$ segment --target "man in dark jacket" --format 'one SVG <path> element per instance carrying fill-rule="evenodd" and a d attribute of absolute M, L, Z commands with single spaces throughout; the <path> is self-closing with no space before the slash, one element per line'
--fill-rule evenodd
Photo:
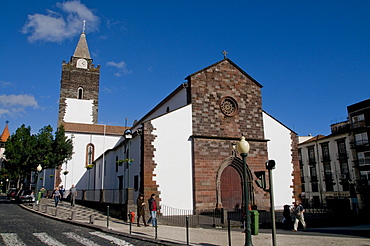
<path fill-rule="evenodd" d="M 137 200 L 137 226 L 140 227 L 140 223 L 139 222 L 141 215 L 143 220 L 144 226 L 147 226 L 145 218 L 145 207 L 146 203 L 144 201 L 144 196 L 141 194 L 140 194 Z"/>
<path fill-rule="evenodd" d="M 157 226 L 157 222 L 156 213 L 158 209 L 157 208 L 157 204 L 155 200 L 155 194 L 152 194 L 150 199 L 148 201 L 150 214 L 151 216 L 148 222 L 149 223 L 147 224 L 152 223 L 153 227 L 155 227 Z"/>

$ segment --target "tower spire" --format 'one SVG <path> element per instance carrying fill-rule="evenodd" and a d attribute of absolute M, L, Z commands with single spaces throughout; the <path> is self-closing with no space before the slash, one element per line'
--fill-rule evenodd
<path fill-rule="evenodd" d="M 10 135 L 9 129 L 8 126 L 9 121 L 6 121 L 6 125 L 4 129 L 2 134 L 0 136 L 0 142 L 6 142 Z"/>
<path fill-rule="evenodd" d="M 87 43 L 85 31 L 86 26 L 86 22 L 84 19 L 83 24 L 83 29 L 81 35 L 74 53 L 73 56 L 74 57 L 82 58 L 91 59 Z"/>

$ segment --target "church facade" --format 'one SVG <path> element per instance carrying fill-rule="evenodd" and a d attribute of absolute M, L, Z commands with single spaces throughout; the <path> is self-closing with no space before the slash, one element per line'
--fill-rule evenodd
<path fill-rule="evenodd" d="M 72 170 L 60 182 L 67 186 L 74 183 L 78 189 L 111 190 L 127 190 L 124 196 L 119 198 L 120 203 L 132 203 L 141 192 L 147 198 L 153 193 L 157 195 L 161 207 L 195 210 L 219 208 L 235 209 L 243 207 L 243 183 L 248 182 L 250 205 L 262 210 L 269 210 L 269 194 L 256 186 L 254 171 L 266 171 L 265 162 L 273 158 L 277 164 L 274 173 L 275 206 L 281 207 L 285 204 L 300 199 L 301 188 L 298 157 L 297 134 L 282 124 L 262 109 L 261 84 L 226 57 L 220 61 L 186 77 L 186 83 L 181 84 L 160 103 L 155 106 L 129 129 L 132 133 L 129 137 L 124 135 L 125 127 L 103 126 L 97 124 L 98 83 L 88 88 L 81 82 L 95 77 L 86 70 L 98 73 L 99 69 L 93 67 L 89 55 L 78 56 L 76 52 L 69 63 L 79 78 L 72 81 L 73 75 L 63 67 L 59 121 L 65 125 L 67 136 L 74 138 L 75 153 L 71 161 L 63 165 L 60 177 L 65 170 Z M 240 156 L 235 147 L 243 134 L 251 147 L 247 159 L 247 181 L 243 177 L 243 164 Z M 63 82 L 74 85 L 67 86 L 72 92 L 64 97 Z M 78 62 L 81 58 L 87 62 L 87 67 L 78 67 Z M 88 115 L 84 118 L 73 114 L 82 110 Z M 86 38 L 81 36 L 78 47 L 85 42 L 87 47 Z M 80 98 L 90 92 L 94 97 Z M 85 100 L 79 104 L 79 100 Z"/>

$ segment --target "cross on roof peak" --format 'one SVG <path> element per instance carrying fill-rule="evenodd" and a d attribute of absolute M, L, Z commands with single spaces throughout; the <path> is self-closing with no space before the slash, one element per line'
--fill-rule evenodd
<path fill-rule="evenodd" d="M 82 33 L 85 33 L 86 26 L 86 22 L 87 21 L 83 20 L 83 28 Z"/>
<path fill-rule="evenodd" d="M 228 58 L 226 57 L 228 53 L 224 50 L 222 53 L 223 53 L 224 57 L 224 59 Z"/>

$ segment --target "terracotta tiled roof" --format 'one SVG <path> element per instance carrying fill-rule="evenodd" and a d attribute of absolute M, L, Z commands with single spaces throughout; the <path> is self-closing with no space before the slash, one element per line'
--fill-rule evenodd
<path fill-rule="evenodd" d="M 104 134 L 104 127 L 105 129 L 105 134 L 110 135 L 123 135 L 126 129 L 130 129 L 129 127 L 117 126 L 102 125 L 94 124 L 89 124 L 73 123 L 63 122 L 64 127 L 66 132 L 72 132 L 89 133 L 100 134 Z"/>
<path fill-rule="evenodd" d="M 6 142 L 10 135 L 9 128 L 8 130 L 8 125 L 7 123 L 2 134 L 0 137 L 0 142 Z"/>

